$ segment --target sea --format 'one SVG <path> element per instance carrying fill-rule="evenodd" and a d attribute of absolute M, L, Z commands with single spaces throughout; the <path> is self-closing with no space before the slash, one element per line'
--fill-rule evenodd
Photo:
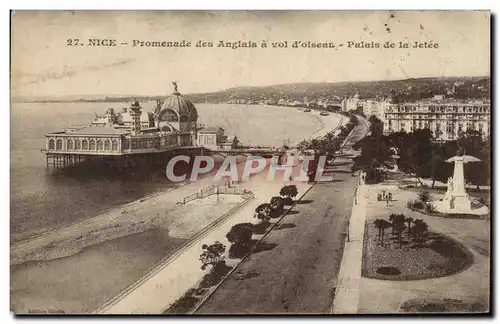
<path fill-rule="evenodd" d="M 73 126 L 88 125 L 96 113 L 103 114 L 108 107 L 119 111 L 130 103 L 13 103 L 11 107 L 10 194 L 10 228 L 11 244 L 42 232 L 53 230 L 100 214 L 105 211 L 177 185 L 170 183 L 163 176 L 119 177 L 102 175 L 79 177 L 64 175 L 55 175 L 46 169 L 45 158 L 41 150 L 45 145 L 44 134 Z M 31 262 L 11 267 L 11 309 L 17 313 L 35 309 L 48 310 L 56 308 L 66 312 L 88 312 L 139 278 L 155 263 L 182 243 L 155 231 L 148 233 L 142 233 L 143 237 L 122 238 L 88 248 L 74 256 L 56 260 Z M 311 135 L 322 126 L 318 117 L 292 108 L 258 105 L 196 104 L 199 116 L 198 122 L 208 126 L 222 126 L 226 131 L 226 135 L 235 135 L 243 145 L 281 146 L 285 140 L 296 141 Z M 155 106 L 154 102 L 141 103 L 145 110 L 152 111 Z M 112 282 L 95 281 L 97 277 L 113 278 Z"/>

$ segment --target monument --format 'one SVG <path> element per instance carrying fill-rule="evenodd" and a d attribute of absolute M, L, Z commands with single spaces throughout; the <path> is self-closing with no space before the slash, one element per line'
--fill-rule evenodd
<path fill-rule="evenodd" d="M 398 167 L 398 161 L 400 158 L 398 150 L 396 147 L 392 147 L 389 149 L 390 157 L 390 166 L 392 166 L 392 169 L 386 170 L 390 172 L 396 173 L 400 172 L 400 171 Z"/>
<path fill-rule="evenodd" d="M 476 209 L 472 209 L 472 203 L 465 189 L 464 164 L 481 161 L 478 158 L 464 154 L 463 150 L 459 150 L 455 156 L 446 160 L 449 163 L 454 163 L 454 169 L 453 178 L 448 178 L 447 189 L 444 198 L 438 201 L 434 201 L 433 205 L 436 211 L 443 213 L 470 214 L 486 214 L 489 212 L 487 207 L 485 206 Z"/>

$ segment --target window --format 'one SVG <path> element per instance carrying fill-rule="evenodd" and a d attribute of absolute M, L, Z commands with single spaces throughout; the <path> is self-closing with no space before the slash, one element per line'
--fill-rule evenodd
<path fill-rule="evenodd" d="M 97 143 L 97 150 L 102 151 L 103 149 L 103 142 L 100 140 L 98 140 Z"/>
<path fill-rule="evenodd" d="M 110 149 L 110 142 L 111 141 L 107 140 L 104 142 L 104 149 L 105 151 L 109 151 Z"/>
<path fill-rule="evenodd" d="M 95 141 L 93 140 L 91 140 L 89 144 L 89 150 L 95 150 L 96 148 Z"/>
<path fill-rule="evenodd" d="M 67 150 L 73 150 L 73 142 L 70 138 L 70 140 L 68 140 L 67 145 Z"/>
<path fill-rule="evenodd" d="M 56 142 L 56 149 L 58 150 L 62 150 L 62 140 L 60 139 L 59 138 Z"/>
<path fill-rule="evenodd" d="M 55 147 L 55 143 L 53 139 L 50 139 L 49 142 L 48 146 L 49 150 L 53 150 Z"/>
<path fill-rule="evenodd" d="M 83 140 L 82 143 L 82 148 L 83 150 L 87 150 L 89 149 L 89 145 L 87 140 Z"/>
<path fill-rule="evenodd" d="M 115 140 L 113 140 L 112 143 L 112 151 L 118 151 L 118 142 Z"/>

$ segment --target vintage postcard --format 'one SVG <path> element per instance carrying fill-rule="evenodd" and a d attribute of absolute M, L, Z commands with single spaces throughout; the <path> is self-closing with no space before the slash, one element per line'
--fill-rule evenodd
<path fill-rule="evenodd" d="M 491 144 L 490 11 L 34 11 L 12 10 L 11 14 L 10 307 L 13 314 L 222 314 L 431 314 L 435 313 L 486 314 L 490 313 L 491 257 Z"/>

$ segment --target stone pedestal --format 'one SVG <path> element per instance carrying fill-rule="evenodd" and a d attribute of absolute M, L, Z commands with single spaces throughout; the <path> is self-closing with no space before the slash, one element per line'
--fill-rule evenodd
<path fill-rule="evenodd" d="M 472 204 L 468 197 L 464 196 L 455 196 L 451 202 L 451 211 L 454 213 L 471 213 L 472 211 Z"/>

